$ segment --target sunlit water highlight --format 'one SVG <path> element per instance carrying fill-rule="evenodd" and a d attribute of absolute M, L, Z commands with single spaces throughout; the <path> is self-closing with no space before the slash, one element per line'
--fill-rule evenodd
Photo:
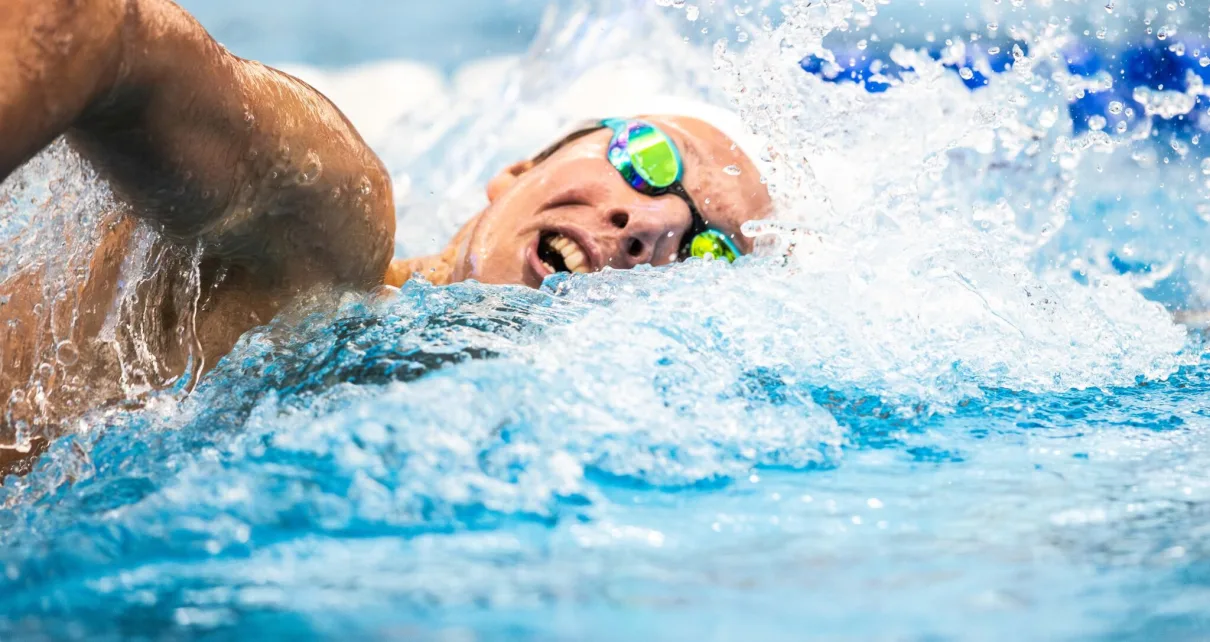
<path fill-rule="evenodd" d="M 57 442 L 36 473 L 0 488 L 0 635 L 3 639 L 236 637 L 483 639 L 1086 639 L 1198 639 L 1210 632 L 1209 368 L 1200 337 L 1173 323 L 1169 310 L 1140 294 L 1164 280 L 1184 282 L 1170 307 L 1200 305 L 1203 178 L 1197 132 L 1167 135 L 1163 117 L 1139 115 L 1124 134 L 1079 130 L 1066 107 L 1090 93 L 1055 51 L 1085 39 L 1020 12 L 995 18 L 1024 41 L 1012 68 L 973 93 L 951 60 L 906 47 L 884 49 L 900 70 L 881 94 L 803 70 L 802 62 L 887 30 L 869 3 L 799 4 L 787 11 L 665 2 L 670 8 L 621 3 L 553 13 L 531 57 L 503 78 L 490 110 L 468 98 L 450 111 L 417 109 L 376 143 L 399 173 L 402 249 L 429 250 L 473 210 L 483 175 L 550 137 L 613 65 L 634 72 L 634 51 L 645 44 L 639 86 L 734 101 L 770 144 L 764 163 L 781 206 L 778 224 L 753 226 L 766 250 L 734 267 L 711 263 L 553 279 L 540 291 L 466 284 L 438 289 L 420 282 L 370 295 L 332 293 L 249 335 L 190 398 L 162 395 L 138 411 L 102 410 L 77 435 Z M 87 203 L 105 196 L 61 149 L 23 177 L 63 171 Z M 1072 10 L 1096 29 L 1098 3 Z M 558 90 L 554 78 L 583 80 L 573 91 Z M 1114 16 L 1124 33 L 1134 17 Z"/>

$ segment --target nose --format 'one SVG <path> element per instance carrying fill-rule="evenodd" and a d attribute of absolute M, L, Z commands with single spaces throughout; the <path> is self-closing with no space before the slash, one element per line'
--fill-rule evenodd
<path fill-rule="evenodd" d="M 612 227 L 618 231 L 616 250 L 610 264 L 617 269 L 626 269 L 645 264 L 657 265 L 669 262 L 669 257 L 664 255 L 670 254 L 678 232 L 684 228 L 686 224 L 681 215 L 674 208 L 662 207 L 649 207 L 641 209 L 617 210 L 610 213 L 609 219 Z"/>

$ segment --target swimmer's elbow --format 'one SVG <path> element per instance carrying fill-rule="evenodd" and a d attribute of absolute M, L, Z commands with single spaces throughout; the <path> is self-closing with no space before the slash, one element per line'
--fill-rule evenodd
<path fill-rule="evenodd" d="M 322 235 L 320 242 L 326 244 L 333 261 L 334 278 L 340 283 L 364 289 L 371 289 L 389 282 L 394 246 L 396 219 L 392 186 L 389 176 L 377 158 L 367 159 L 368 171 L 362 176 L 354 179 L 356 195 L 342 213 L 318 212 L 319 217 L 340 216 L 345 220 L 334 226 L 322 220 L 318 223 Z M 339 233 L 330 235 L 323 232 L 338 227 Z M 372 152 L 364 151 L 372 157 Z"/>

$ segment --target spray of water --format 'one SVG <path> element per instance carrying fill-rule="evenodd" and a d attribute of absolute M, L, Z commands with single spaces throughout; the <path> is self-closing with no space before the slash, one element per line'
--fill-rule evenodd
<path fill-rule="evenodd" d="M 1128 384 L 1137 377 L 1162 378 L 1182 363 L 1183 332 L 1158 305 L 1145 301 L 1132 280 L 1099 268 L 1097 258 L 1058 243 L 1072 218 L 1073 203 L 1095 191 L 1086 175 L 1140 155 L 1129 143 L 1145 138 L 1151 121 L 1189 112 L 1203 85 L 1190 82 L 1187 92 L 1135 92 L 1144 123 L 1123 139 L 1095 129 L 1077 135 L 1061 108 L 1082 96 L 1104 90 L 1113 79 L 1074 77 L 1058 61 L 1072 29 L 1058 21 L 1015 23 L 1012 72 L 993 75 L 987 88 L 973 93 L 944 64 L 965 58 L 964 40 L 953 39 L 940 60 L 897 45 L 888 55 L 903 71 L 884 94 L 870 94 L 857 84 L 834 84 L 802 71 L 800 62 L 809 55 L 835 61 L 830 41 L 846 42 L 878 29 L 879 5 L 873 2 L 800 2 L 775 5 L 604 2 L 555 6 L 531 55 L 506 75 L 501 90 L 507 100 L 463 101 L 456 110 L 422 114 L 400 124 L 380 142 L 406 190 L 401 190 L 401 249 L 430 252 L 479 206 L 478 186 L 497 167 L 526 154 L 556 134 L 591 90 L 677 93 L 733 106 L 767 145 L 761 163 L 779 206 L 775 222 L 753 223 L 747 231 L 760 237 L 764 258 L 718 277 L 708 294 L 681 283 L 679 271 L 645 278 L 643 296 L 611 304 L 657 317 L 684 302 L 714 298 L 714 311 L 749 338 L 756 360 L 792 364 L 807 380 L 901 400 L 908 408 L 921 401 L 947 406 L 984 388 L 1047 390 Z M 3 256 L 7 279 L 24 270 L 42 270 L 48 304 L 70 291 L 68 269 L 50 250 L 62 241 L 59 220 L 67 220 L 72 256 L 84 258 L 97 239 L 96 224 L 113 206 L 104 188 L 60 144 L 6 185 L 9 221 L 27 221 L 30 230 Z M 149 231 L 142 231 L 125 269 L 125 288 L 101 335 L 122 361 L 125 395 L 144 394 L 157 367 L 150 337 L 168 329 L 130 322 L 158 296 L 152 276 L 167 269 L 190 272 L 188 257 L 166 262 Z M 53 330 L 42 344 L 36 373 L 46 374 L 80 349 Z M 785 315 L 746 315 L 758 296 Z M 569 290 L 610 290 L 609 279 L 589 279 Z M 30 379 L 35 394 L 53 384 Z M 135 327 L 125 338 L 115 331 Z"/>
<path fill-rule="evenodd" d="M 73 420 L 97 405 L 138 399 L 171 385 L 186 368 L 164 361 L 165 345 L 178 341 L 192 349 L 193 323 L 200 287 L 196 251 L 162 244 L 151 227 L 133 221 L 91 169 L 61 139 L 14 174 L 0 188 L 0 219 L 6 240 L 0 254 L 0 304 L 7 324 L 0 359 L 0 379 L 13 393 L 0 404 L 0 446 L 27 449 L 35 439 L 50 439 L 88 424 L 76 424 Z M 112 298 L 97 310 L 94 295 L 102 283 L 117 283 Z M 178 392 L 189 382 L 182 380 Z"/>
<path fill-rule="evenodd" d="M 530 55 L 503 74 L 498 92 L 482 100 L 455 100 L 449 110 L 415 112 L 376 142 L 400 182 L 400 247 L 431 252 L 483 203 L 477 187 L 496 169 L 541 147 L 579 110 L 609 92 L 677 93 L 735 107 L 754 132 L 766 138 L 765 177 L 779 204 L 776 218 L 751 224 L 762 250 L 735 265 L 697 261 L 670 268 L 551 278 L 541 291 L 464 284 L 438 289 L 417 281 L 400 291 L 346 296 L 341 301 L 284 313 L 273 325 L 251 332 L 197 390 L 181 403 L 154 404 L 136 412 L 108 409 L 89 417 L 98 429 L 56 443 L 36 473 L 0 488 L 6 613 L 52 613 L 59 603 L 80 621 L 88 611 L 147 614 L 147 594 L 166 624 L 239 621 L 239 612 L 305 612 L 321 621 L 347 598 L 362 606 L 378 599 L 419 609 L 470 601 L 510 606 L 536 594 L 536 604 L 588 598 L 568 579 L 610 576 L 611 561 L 651 560 L 652 569 L 699 569 L 702 532 L 717 533 L 751 511 L 749 525 L 794 512 L 766 495 L 735 492 L 750 507 L 659 516 L 674 523 L 645 524 L 640 500 L 674 503 L 686 496 L 661 491 L 708 491 L 742 483 L 755 487 L 768 469 L 843 471 L 860 457 L 868 474 L 855 487 L 905 486 L 870 443 L 898 438 L 927 450 L 936 437 L 912 429 L 942 426 L 948 448 L 970 447 L 969 422 L 1012 424 L 1023 402 L 1085 430 L 1068 404 L 1121 395 L 1132 409 L 1097 414 L 1109 434 L 1145 411 L 1194 423 L 1196 412 L 1166 407 L 1137 381 L 1166 379 L 1194 358 L 1168 311 L 1139 292 L 1199 261 L 1192 252 L 1179 259 L 1170 226 L 1196 237 L 1197 209 L 1187 202 L 1174 216 L 1126 226 L 1135 255 L 1163 258 L 1151 277 L 1118 274 L 1104 258 L 1123 249 L 1122 227 L 1091 233 L 1086 203 L 1111 199 L 1108 216 L 1130 219 L 1128 202 L 1155 206 L 1152 186 L 1175 177 L 1204 181 L 1194 153 L 1155 136 L 1167 118 L 1197 113 L 1188 99 L 1201 90 L 1183 87 L 1178 93 L 1140 92 L 1124 131 L 1116 120 L 1081 128 L 1066 113 L 1070 102 L 1117 89 L 1111 77 L 1075 77 L 1060 64 L 1066 44 L 1085 26 L 1112 41 L 1132 18 L 1109 14 L 1100 3 L 1072 5 L 1069 18 L 1021 3 L 989 3 L 979 33 L 1011 34 L 1012 70 L 994 75 L 986 58 L 962 68 L 990 76 L 989 85 L 973 93 L 947 62 L 966 64 L 969 35 L 951 39 L 939 58 L 907 46 L 886 47 L 888 91 L 878 94 L 804 72 L 801 61 L 811 55 L 840 66 L 847 43 L 874 43 L 894 7 L 871 2 L 567 2 L 554 6 Z M 979 443 L 1018 494 L 972 491 L 956 513 L 943 516 L 983 560 L 1014 552 L 1009 537 L 1045 541 L 1047 518 L 1019 508 L 1040 505 L 1017 442 Z M 15 212 L 30 221 L 54 221 L 71 211 L 72 196 L 99 189 L 82 168 L 47 199 L 30 203 L 35 187 L 5 187 Z M 801 546 L 842 536 L 858 562 L 883 541 L 812 514 Z M 1011 529 L 972 527 L 969 518 L 990 506 L 1022 511 Z M 25 183 L 44 182 L 73 163 L 61 148 L 23 174 Z M 54 256 L 50 222 L 23 255 L 12 255 L 15 266 Z M 1064 526 L 1087 514 L 1061 491 L 1048 498 Z M 971 483 L 960 468 L 937 466 L 938 488 L 957 488 Z M 680 559 L 661 557 L 660 548 L 682 522 Z M 1096 476 L 1070 475 L 1099 500 Z M 155 261 L 131 260 L 130 274 L 147 276 Z M 1151 18 L 1167 34 L 1189 22 Z M 1081 395 L 1071 390 L 1124 387 L 1113 393 Z M 948 461 L 944 447 L 927 452 L 929 462 Z M 890 507 L 862 496 L 861 505 L 875 512 Z M 710 583 L 746 576 L 723 569 Z"/>

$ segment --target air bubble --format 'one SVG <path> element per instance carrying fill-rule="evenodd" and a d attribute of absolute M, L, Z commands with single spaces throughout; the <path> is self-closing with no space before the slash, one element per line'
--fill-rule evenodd
<path fill-rule="evenodd" d="M 739 176 L 742 172 L 738 166 L 733 164 L 727 166 L 723 169 L 724 173 L 725 173 L 731 176 Z"/>

